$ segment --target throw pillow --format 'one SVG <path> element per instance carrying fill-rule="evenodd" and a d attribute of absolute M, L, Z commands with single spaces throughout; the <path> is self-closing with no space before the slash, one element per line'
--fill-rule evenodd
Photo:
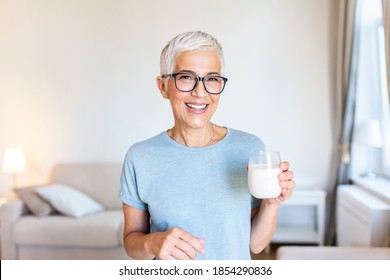
<path fill-rule="evenodd" d="M 40 187 L 31 186 L 33 187 L 27 187 L 14 189 L 14 190 L 18 195 L 23 202 L 24 202 L 31 213 L 37 216 L 44 216 L 52 214 L 56 212 L 54 208 L 46 201 L 39 196 L 34 190 Z"/>
<path fill-rule="evenodd" d="M 46 200 L 58 211 L 64 215 L 79 218 L 98 212 L 103 211 L 104 207 L 90 197 L 83 193 L 71 187 L 60 184 L 54 184 L 46 187 L 40 188 L 35 190 L 40 196 Z"/>

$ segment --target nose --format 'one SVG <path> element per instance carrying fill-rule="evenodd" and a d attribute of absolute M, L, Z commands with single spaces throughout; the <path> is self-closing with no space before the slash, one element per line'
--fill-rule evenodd
<path fill-rule="evenodd" d="M 197 84 L 196 84 L 194 89 L 192 90 L 191 95 L 200 97 L 204 97 L 208 96 L 208 92 L 206 90 L 204 85 L 203 80 L 202 78 L 198 78 Z"/>

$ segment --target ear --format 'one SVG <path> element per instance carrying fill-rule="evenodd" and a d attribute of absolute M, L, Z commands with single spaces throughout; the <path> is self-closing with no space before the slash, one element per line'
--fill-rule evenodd
<path fill-rule="evenodd" d="M 169 97 L 167 89 L 167 85 L 165 83 L 164 79 L 160 76 L 159 75 L 156 79 L 156 83 L 158 88 L 160 92 L 163 97 L 163 98 L 168 99 L 169 99 Z"/>

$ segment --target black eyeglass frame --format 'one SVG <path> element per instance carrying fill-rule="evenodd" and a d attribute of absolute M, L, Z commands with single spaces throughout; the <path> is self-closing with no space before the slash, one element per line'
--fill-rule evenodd
<path fill-rule="evenodd" d="M 182 92 L 192 92 L 197 86 L 200 80 L 203 84 L 204 88 L 205 89 L 207 93 L 215 95 L 221 94 L 223 91 L 228 80 L 228 78 L 222 76 L 216 75 L 209 75 L 204 77 L 200 77 L 192 73 L 179 72 L 177 73 L 166 74 L 161 76 L 162 78 L 173 77 L 174 79 L 176 89 Z M 177 87 L 176 80 L 177 75 L 179 75 L 180 74 L 187 74 L 196 78 L 196 81 L 193 88 L 190 90 L 181 90 Z M 206 87 L 204 79 L 210 77 L 221 78 L 224 82 L 223 86 L 220 92 L 216 93 L 209 92 Z"/>

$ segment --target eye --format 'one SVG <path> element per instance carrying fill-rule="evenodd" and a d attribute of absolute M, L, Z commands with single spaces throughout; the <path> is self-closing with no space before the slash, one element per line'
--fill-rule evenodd
<path fill-rule="evenodd" d="M 218 76 L 208 76 L 205 78 L 206 82 L 219 82 L 217 83 L 221 82 L 222 79 Z"/>
<path fill-rule="evenodd" d="M 191 81 L 195 80 L 195 77 L 189 74 L 179 74 L 178 76 L 177 74 L 177 78 L 178 80 L 182 80 L 184 81 L 186 80 Z"/>

